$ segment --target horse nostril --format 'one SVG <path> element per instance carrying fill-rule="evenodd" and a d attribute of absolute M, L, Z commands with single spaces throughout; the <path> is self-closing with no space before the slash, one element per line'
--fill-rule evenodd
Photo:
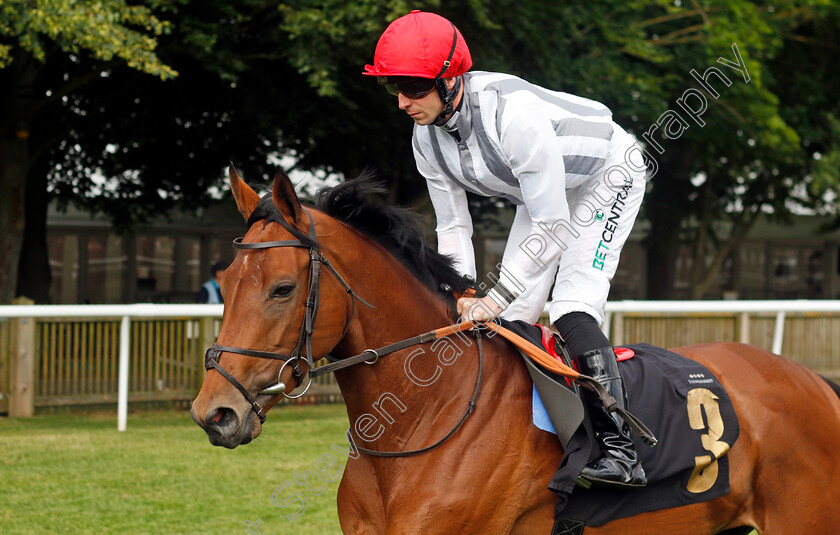
<path fill-rule="evenodd" d="M 229 408 L 221 407 L 209 413 L 205 421 L 206 427 L 212 427 L 222 431 L 236 429 L 237 419 L 235 412 Z"/>

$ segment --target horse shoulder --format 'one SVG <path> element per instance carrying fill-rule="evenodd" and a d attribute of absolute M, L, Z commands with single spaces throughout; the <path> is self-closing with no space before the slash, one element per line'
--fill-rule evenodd
<path fill-rule="evenodd" d="M 384 507 L 381 498 L 382 494 L 374 472 L 370 464 L 366 459 L 360 457 L 355 459 L 349 459 L 339 486 L 337 496 L 337 509 L 343 533 L 358 535 L 373 535 L 385 532 L 385 526 L 379 524 L 386 517 Z"/>

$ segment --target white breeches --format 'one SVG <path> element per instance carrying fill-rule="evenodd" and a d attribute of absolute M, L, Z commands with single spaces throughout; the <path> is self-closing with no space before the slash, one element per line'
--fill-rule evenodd
<path fill-rule="evenodd" d="M 500 316 L 506 319 L 535 322 L 543 310 L 553 283 L 549 314 L 551 322 L 568 313 L 577 311 L 586 312 L 602 323 L 611 280 L 616 271 L 620 254 L 638 214 L 645 191 L 646 181 L 642 154 L 637 145 L 624 145 L 607 159 L 603 171 L 596 178 L 567 191 L 571 219 L 562 225 L 569 229 L 563 240 L 565 248 L 557 265 L 544 270 L 539 280 L 522 281 L 526 289 Z M 506 246 L 503 263 L 516 252 L 531 232 L 533 224 L 524 205 L 518 207 Z"/>

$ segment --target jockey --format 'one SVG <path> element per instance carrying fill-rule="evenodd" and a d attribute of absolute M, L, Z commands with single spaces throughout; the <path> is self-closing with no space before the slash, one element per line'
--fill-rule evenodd
<path fill-rule="evenodd" d="M 476 271 L 466 192 L 507 199 L 517 207 L 495 286 L 482 298 L 460 298 L 457 311 L 464 317 L 481 322 L 497 317 L 534 323 L 542 312 L 553 284 L 549 313 L 551 321 L 561 335 L 580 372 L 600 380 L 622 407 L 627 405 L 626 395 L 611 345 L 600 329 L 610 284 L 621 251 L 636 218 L 645 190 L 645 164 L 635 139 L 612 120 L 611 110 L 596 101 L 543 88 L 511 75 L 469 70 L 473 64 L 467 44 L 455 26 L 442 16 L 416 10 L 392 22 L 377 42 L 373 65 L 366 65 L 364 75 L 373 76 L 398 100 L 398 106 L 415 121 L 412 143 L 418 171 L 425 177 L 437 219 L 438 251 L 453 258 L 457 269 L 475 279 Z M 643 487 L 647 480 L 630 437 L 630 428 L 619 415 L 607 412 L 595 397 L 584 391 L 603 456 L 586 465 L 580 476 L 594 483 L 622 487 Z"/>

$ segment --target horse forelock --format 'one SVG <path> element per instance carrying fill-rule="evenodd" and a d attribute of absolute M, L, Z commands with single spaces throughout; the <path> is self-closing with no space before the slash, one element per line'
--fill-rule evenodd
<path fill-rule="evenodd" d="M 366 173 L 350 181 L 319 191 L 315 200 L 315 206 L 324 213 L 347 224 L 381 245 L 414 275 L 417 279 L 447 302 L 452 301 L 452 294 L 442 289 L 440 285 L 444 284 L 458 291 L 464 291 L 469 283 L 454 269 L 452 259 L 428 247 L 423 234 L 421 217 L 405 209 L 372 202 L 376 197 L 386 192 L 384 186 L 375 180 L 371 174 Z"/>
<path fill-rule="evenodd" d="M 296 238 L 311 247 L 318 247 L 318 243 L 314 240 L 306 233 L 290 225 L 289 224 L 274 203 L 271 192 L 262 197 L 257 206 L 249 217 L 247 221 L 249 228 L 259 221 L 274 222 L 282 225 Z"/>

